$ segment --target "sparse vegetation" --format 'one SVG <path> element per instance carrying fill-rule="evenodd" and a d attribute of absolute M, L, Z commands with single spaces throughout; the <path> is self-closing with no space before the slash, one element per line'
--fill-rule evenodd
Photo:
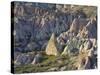
<path fill-rule="evenodd" d="M 72 70 L 76 68 L 72 66 L 74 65 L 73 64 L 74 60 L 71 60 L 72 58 L 66 55 L 67 56 L 52 56 L 44 55 L 43 58 L 44 56 L 44 61 L 38 64 L 32 65 L 32 64 L 20 66 L 15 68 L 15 73 L 26 73 L 37 72 L 41 72 L 50 71 L 47 69 L 53 68 L 51 67 L 56 67 L 59 69 L 56 71 L 59 71 L 61 67 L 66 66 L 66 69 L 64 70 Z M 63 61 L 60 63 L 58 63 L 58 59 L 59 60 Z M 70 58 L 71 58 L 71 59 L 70 60 Z"/>

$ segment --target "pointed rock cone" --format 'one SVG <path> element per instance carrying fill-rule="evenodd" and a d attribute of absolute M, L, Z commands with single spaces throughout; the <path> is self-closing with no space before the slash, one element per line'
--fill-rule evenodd
<path fill-rule="evenodd" d="M 72 23 L 71 27 L 70 28 L 70 32 L 72 32 L 77 33 L 79 29 L 79 20 L 76 18 L 75 18 Z"/>
<path fill-rule="evenodd" d="M 53 55 L 57 56 L 58 54 L 58 53 L 56 46 L 55 42 L 56 43 L 55 35 L 56 34 L 52 33 L 51 37 L 46 48 L 46 51 L 45 51 L 47 55 Z"/>
<path fill-rule="evenodd" d="M 64 50 L 61 55 L 66 55 L 70 52 L 68 52 L 68 47 L 67 45 L 64 49 Z"/>

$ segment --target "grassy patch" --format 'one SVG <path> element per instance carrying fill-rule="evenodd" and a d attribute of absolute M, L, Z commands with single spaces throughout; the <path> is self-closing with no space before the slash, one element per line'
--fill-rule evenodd
<path fill-rule="evenodd" d="M 69 59 L 71 58 L 70 57 L 66 55 L 67 56 L 53 56 L 43 55 L 43 62 L 42 62 L 38 64 L 32 65 L 32 64 L 20 66 L 21 67 L 16 67 L 15 69 L 15 73 L 25 73 L 38 72 L 47 72 L 48 70 L 49 69 L 55 67 L 59 68 L 58 69 L 57 71 L 59 71 L 61 67 L 66 66 L 67 67 L 66 70 L 70 70 L 73 69 L 72 63 L 73 65 L 74 61 Z M 63 63 L 58 63 L 58 60 L 61 60 L 62 62 Z"/>

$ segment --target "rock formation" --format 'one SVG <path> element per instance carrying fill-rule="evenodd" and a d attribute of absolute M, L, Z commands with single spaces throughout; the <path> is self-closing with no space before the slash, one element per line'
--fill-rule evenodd
<path fill-rule="evenodd" d="M 71 27 L 70 28 L 70 32 L 78 33 L 79 27 L 79 22 L 78 18 L 75 18 L 72 23 Z"/>
<path fill-rule="evenodd" d="M 58 51 L 56 47 L 56 43 L 55 34 L 53 32 L 52 34 L 49 41 L 48 40 L 48 44 L 45 51 L 47 55 L 53 55 L 57 56 L 58 55 Z"/>
<path fill-rule="evenodd" d="M 36 54 L 34 58 L 34 59 L 31 64 L 36 64 L 41 62 L 42 60 L 42 55 L 40 54 Z"/>
<path fill-rule="evenodd" d="M 23 65 L 30 64 L 37 65 L 38 63 L 40 64 L 42 63 L 42 58 L 45 58 L 45 56 L 49 59 L 50 56 L 47 55 L 53 55 L 54 57 L 61 54 L 61 57 L 64 57 L 62 56 L 63 54 L 66 58 L 68 54 L 70 57 L 71 58 L 75 57 L 77 61 L 74 62 L 77 63 L 77 69 L 89 69 L 96 68 L 97 66 L 97 18 L 92 18 L 90 17 L 94 14 L 89 14 L 91 13 L 95 13 L 96 16 L 96 10 L 89 8 L 91 7 L 81 6 L 79 7 L 72 5 L 52 4 L 48 5 L 50 4 L 33 3 L 29 3 L 29 5 L 26 1 L 25 3 L 16 2 L 13 14 L 14 14 L 14 17 L 12 17 L 12 21 L 14 18 L 14 52 L 15 50 L 14 56 L 14 60 L 16 65 Z M 47 70 L 49 71 L 63 70 L 67 69 L 67 67 L 63 65 L 60 70 L 60 68 L 58 66 L 53 68 L 53 67 L 48 68 Z M 63 61 L 68 61 L 68 60 L 61 58 L 62 59 L 57 62 L 60 64 L 64 64 Z M 37 52 L 38 50 L 39 54 L 27 54 L 30 52 Z M 79 10 L 80 7 L 82 7 L 83 11 Z M 44 56 L 40 55 L 42 54 L 41 52 L 43 51 Z M 87 10 L 91 9 L 91 11 L 88 11 L 87 13 L 86 8 Z M 57 60 L 55 59 L 55 62 L 53 62 L 54 64 Z M 44 63 L 46 61 L 44 60 L 43 60 Z M 48 64 L 49 63 L 45 64 L 48 65 Z M 42 66 L 44 66 L 43 63 Z M 71 69 L 73 68 L 71 67 L 70 67 Z M 77 9 L 78 7 L 78 11 Z"/>

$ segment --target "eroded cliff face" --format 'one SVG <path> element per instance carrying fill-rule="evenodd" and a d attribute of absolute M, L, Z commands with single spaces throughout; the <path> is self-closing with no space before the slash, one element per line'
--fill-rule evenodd
<path fill-rule="evenodd" d="M 83 27 L 87 24 L 88 20 L 87 21 L 86 14 L 84 13 L 79 11 L 75 12 L 71 10 L 73 8 L 69 5 L 70 6 L 65 5 L 49 4 L 33 3 L 35 4 L 31 3 L 28 3 L 16 2 L 14 8 L 14 17 L 11 19 L 14 19 L 14 32 L 15 46 L 15 50 L 23 52 L 35 50 L 40 50 L 45 48 L 45 43 L 47 43 L 52 33 L 56 33 L 54 34 L 58 37 L 62 32 L 65 32 L 69 30 L 69 28 L 71 32 L 75 32 L 78 33 L 80 32 L 76 32 L 79 30 L 84 28 Z M 77 20 L 77 24 L 76 22 L 76 19 L 73 18 L 77 18 L 78 17 L 81 19 Z M 74 22 L 75 20 L 75 24 Z"/>
<path fill-rule="evenodd" d="M 62 12 L 60 10 L 58 14 L 57 10 L 58 11 L 55 4 L 33 4 L 29 3 L 31 4 L 23 3 L 17 3 L 15 4 L 14 13 L 14 30 L 16 33 L 15 37 L 15 41 L 17 41 L 14 43 L 20 46 L 15 50 L 23 51 L 22 50 L 24 51 L 29 50 L 29 51 L 32 50 L 41 50 L 42 45 L 49 40 L 50 37 L 53 32 L 57 35 L 61 34 L 60 33 L 69 29 L 69 25 L 67 24 L 71 23 L 67 21 L 71 21 L 67 18 L 71 16 L 69 14 L 65 14 Z M 29 49 L 29 48 L 27 47 L 31 44 L 31 46 L 32 46 L 34 47 Z M 35 48 L 32 44 L 30 43 L 34 43 L 35 44 Z"/>

